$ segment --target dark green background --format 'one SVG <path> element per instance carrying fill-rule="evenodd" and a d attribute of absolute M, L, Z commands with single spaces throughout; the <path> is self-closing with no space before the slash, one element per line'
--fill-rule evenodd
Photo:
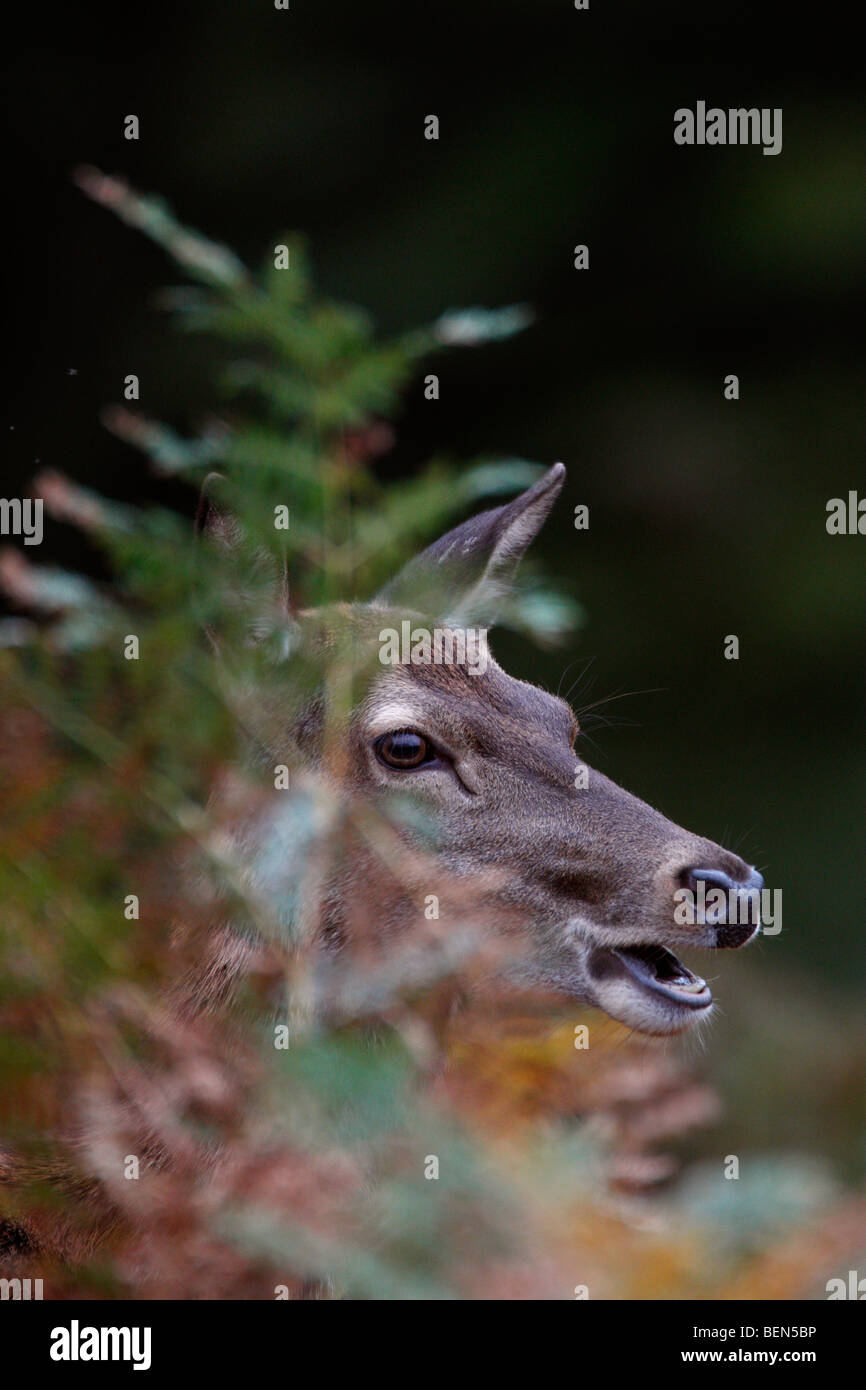
<path fill-rule="evenodd" d="M 564 1 L 384 5 L 295 0 L 286 14 L 266 0 L 189 0 L 181 6 L 39 7 L 7 61 L 7 319 L 6 496 L 25 485 L 37 459 L 111 495 L 190 506 L 182 490 L 151 479 L 140 457 L 101 430 L 98 409 L 119 397 L 126 372 L 141 376 L 143 409 L 190 430 L 213 401 L 208 350 L 171 335 L 151 301 L 173 274 L 161 254 L 87 202 L 68 182 L 73 165 L 90 161 L 168 199 L 182 217 L 257 262 L 285 229 L 308 232 L 323 289 L 367 306 L 387 331 L 426 321 L 452 306 L 530 301 L 537 324 L 514 342 L 441 359 L 442 400 L 428 404 L 415 383 L 384 470 L 406 472 L 436 449 L 465 460 L 479 453 L 568 463 L 567 495 L 537 550 L 587 612 L 575 649 L 543 657 L 510 638 L 497 651 L 511 670 L 557 687 L 575 655 L 562 689 L 594 658 L 576 704 L 628 690 L 609 713 L 630 723 L 593 729 L 589 760 L 690 827 L 733 844 L 783 890 L 785 934 L 758 947 L 755 959 L 778 980 L 782 963 L 812 980 L 855 987 L 866 965 L 861 882 L 866 763 L 862 695 L 866 538 L 826 535 L 825 502 L 865 484 L 863 405 L 866 173 L 860 51 L 830 8 L 729 4 L 697 18 L 695 4 L 593 4 L 586 14 Z M 673 145 L 673 110 L 696 103 L 784 108 L 784 149 L 773 159 L 756 148 L 684 149 Z M 72 534 L 50 527 L 43 553 L 64 563 L 83 563 Z M 571 268 L 575 243 L 590 244 L 590 272 Z M 575 503 L 590 505 L 590 532 L 573 531 Z M 121 138 L 126 113 L 142 120 L 137 145 Z M 723 660 L 723 637 L 740 635 L 740 662 Z M 723 377 L 739 374 L 740 402 L 723 400 Z M 440 116 L 440 142 L 423 140 L 426 114 Z"/>

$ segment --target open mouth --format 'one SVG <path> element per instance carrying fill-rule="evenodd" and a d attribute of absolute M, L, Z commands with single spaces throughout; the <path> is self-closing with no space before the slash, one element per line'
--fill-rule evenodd
<path fill-rule="evenodd" d="M 612 948 L 610 952 L 621 964 L 630 977 L 640 988 L 686 1009 L 697 1011 L 707 1009 L 713 1003 L 710 988 L 702 978 L 691 971 L 670 951 L 660 945 L 639 945 L 625 948 Z"/>
<path fill-rule="evenodd" d="M 714 998 L 705 980 L 690 970 L 666 947 L 653 943 L 638 943 L 626 946 L 592 946 L 587 959 L 596 1004 L 612 1017 L 640 1032 L 659 1035 L 681 1032 L 711 1012 Z"/>

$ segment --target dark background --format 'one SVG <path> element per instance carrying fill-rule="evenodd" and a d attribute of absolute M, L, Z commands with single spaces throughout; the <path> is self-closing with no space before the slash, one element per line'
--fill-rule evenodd
<path fill-rule="evenodd" d="M 592 4 L 585 14 L 564 0 L 386 5 L 295 0 L 287 13 L 265 0 L 187 0 L 181 5 L 38 7 L 6 58 L 7 322 L 4 495 L 20 495 L 39 461 L 112 496 L 192 507 L 185 491 L 150 476 L 141 457 L 102 430 L 98 416 L 131 371 L 142 378 L 142 409 L 186 431 L 214 404 L 208 348 L 173 334 L 152 304 L 157 289 L 177 278 L 160 252 L 84 199 L 68 176 L 85 161 L 163 195 L 183 219 L 258 263 L 287 229 L 308 233 L 321 288 L 367 307 L 385 331 L 427 322 L 449 307 L 531 302 L 537 323 L 512 342 L 443 357 L 441 401 L 425 403 L 419 382 L 408 397 L 386 473 L 406 471 L 436 450 L 466 461 L 479 453 L 567 463 L 566 497 L 537 549 L 586 611 L 586 624 L 571 650 L 544 656 L 507 637 L 496 653 L 513 672 L 537 679 L 564 690 L 593 658 L 575 703 L 628 691 L 609 711 L 629 723 L 593 729 L 589 760 L 691 828 L 732 844 L 784 892 L 784 935 L 755 948 L 752 969 L 842 994 L 863 979 L 862 834 L 866 773 L 862 694 L 866 537 L 828 537 L 826 500 L 862 488 L 866 171 L 862 53 L 831 8 L 729 4 L 700 19 L 695 4 Z M 696 103 L 784 108 L 784 150 L 773 159 L 754 147 L 686 149 L 673 145 L 673 110 Z M 93 566 L 70 531 L 49 524 L 41 559 Z M 138 143 L 123 140 L 123 118 L 134 112 L 142 124 Z M 575 243 L 590 245 L 590 271 L 572 269 Z M 572 529 L 576 503 L 590 505 L 590 532 Z M 742 399 L 724 401 L 723 377 L 738 373 Z M 740 661 L 722 659 L 727 633 L 741 637 Z M 439 143 L 422 138 L 427 113 L 441 118 Z"/>

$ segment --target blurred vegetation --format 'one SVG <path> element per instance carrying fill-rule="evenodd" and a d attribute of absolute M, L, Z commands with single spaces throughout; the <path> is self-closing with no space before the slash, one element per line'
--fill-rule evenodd
<path fill-rule="evenodd" d="M 754 1138 L 723 1131 L 718 1095 L 681 1051 L 628 1038 L 621 1027 L 597 1018 L 486 1017 L 446 1027 L 447 1001 L 484 971 L 487 942 L 470 915 L 418 944 L 422 956 L 398 955 L 384 988 L 378 961 L 359 953 L 335 1016 L 306 1011 L 314 952 L 303 925 L 319 862 L 371 816 L 299 767 L 282 797 L 294 835 L 279 884 L 297 889 L 289 921 L 261 883 L 251 882 L 210 794 L 242 765 L 238 690 L 254 677 L 263 705 L 278 686 L 341 690 L 331 655 L 309 665 L 300 654 L 274 671 L 269 655 L 284 648 L 290 610 L 368 595 L 452 514 L 533 478 L 531 464 L 492 457 L 466 468 L 436 460 L 399 485 L 384 486 L 374 472 L 410 374 L 434 351 L 502 339 L 526 323 L 523 310 L 447 313 L 430 327 L 380 342 L 367 315 L 316 294 L 302 241 L 284 236 L 289 268 L 277 271 L 271 247 L 258 274 L 115 179 L 85 168 L 77 176 L 85 192 L 157 241 L 196 283 L 168 296 L 182 329 L 219 338 L 224 406 L 190 439 L 126 407 L 106 414 L 112 432 L 142 448 L 155 470 L 194 490 L 218 468 L 217 495 L 243 520 L 249 544 L 240 558 L 194 537 L 182 511 L 110 501 L 50 470 L 35 485 L 56 520 L 79 527 L 109 557 L 104 583 L 5 552 L 0 577 L 21 615 L 4 629 L 2 751 L 9 787 L 2 804 L 1 1192 L 7 1267 L 45 1277 L 47 1296 L 275 1297 L 446 1298 L 570 1297 L 584 1284 L 592 1297 L 823 1297 L 823 1282 L 866 1253 L 866 1199 L 853 1186 L 863 1173 L 796 1154 L 797 1135 L 768 1134 L 736 1183 L 723 1180 L 724 1159 Z M 792 1022 L 758 999 L 747 1004 L 761 1081 L 791 1065 L 791 1035 L 799 1036 L 801 1077 L 835 1096 L 852 1129 L 844 1141 L 863 1142 L 857 1089 L 864 1053 L 855 1020 L 813 998 Z M 265 605 L 235 680 L 226 680 L 201 630 L 228 632 L 240 648 L 251 616 L 237 595 L 288 567 L 291 609 Z M 235 989 L 203 1013 L 183 1007 L 189 982 L 211 967 L 227 922 L 246 945 Z M 552 639 L 576 609 L 537 582 L 508 615 L 515 632 Z M 247 810 L 273 796 L 273 768 L 246 766 L 235 795 Z M 375 825 L 384 864 L 401 821 L 395 806 Z M 274 1003 L 292 1025 L 288 1048 L 274 1047 Z M 590 1023 L 590 1049 L 575 1047 L 575 1026 Z M 289 530 L 274 528 L 276 505 L 289 506 Z M 123 1175 L 129 1154 L 141 1158 L 137 1181 Z M 134 633 L 140 658 L 124 659 Z M 135 893 L 141 915 L 124 910 Z"/>

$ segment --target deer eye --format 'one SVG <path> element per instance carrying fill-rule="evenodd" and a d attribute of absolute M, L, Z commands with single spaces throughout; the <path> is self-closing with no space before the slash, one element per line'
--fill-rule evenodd
<path fill-rule="evenodd" d="M 436 761 L 436 751 L 430 741 L 424 736 L 412 730 L 404 729 L 384 734 L 375 741 L 374 745 L 378 758 L 388 767 L 398 770 L 411 770 Z"/>

